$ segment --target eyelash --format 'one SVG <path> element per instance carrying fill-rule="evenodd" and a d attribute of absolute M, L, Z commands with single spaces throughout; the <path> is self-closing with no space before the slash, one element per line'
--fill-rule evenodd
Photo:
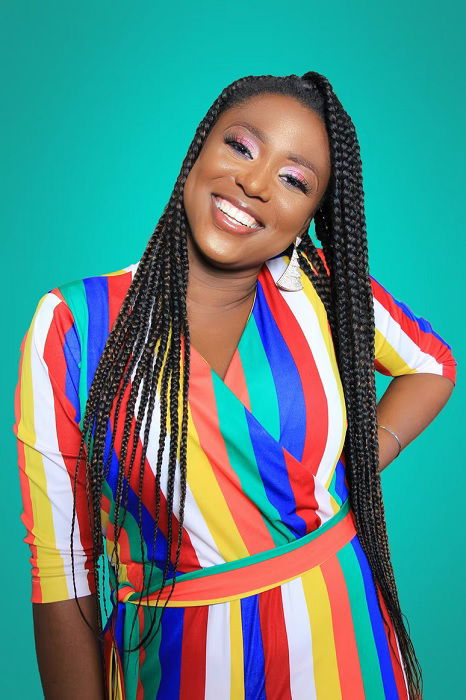
<path fill-rule="evenodd" d="M 299 180 L 291 175 L 284 176 L 288 178 L 296 184 L 298 189 L 307 194 L 311 191 L 309 186 L 305 183 Z M 232 146 L 232 148 L 234 143 L 244 149 L 251 155 L 251 154 L 248 148 L 234 137 L 232 136 L 226 136 L 224 140 L 226 144 Z"/>

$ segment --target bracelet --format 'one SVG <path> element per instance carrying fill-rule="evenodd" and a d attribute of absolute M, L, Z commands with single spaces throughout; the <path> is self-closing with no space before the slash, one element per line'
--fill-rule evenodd
<path fill-rule="evenodd" d="M 399 449 L 397 454 L 395 458 L 398 457 L 402 449 L 400 441 L 397 435 L 389 428 L 385 426 L 381 425 L 378 424 L 378 427 L 385 429 L 393 435 L 397 441 Z"/>

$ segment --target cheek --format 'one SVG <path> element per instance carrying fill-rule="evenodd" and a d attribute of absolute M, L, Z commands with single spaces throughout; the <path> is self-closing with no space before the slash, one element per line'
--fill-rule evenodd
<path fill-rule="evenodd" d="M 310 213 L 310 209 L 309 204 L 302 201 L 300 197 L 289 193 L 287 197 L 286 193 L 277 199 L 277 205 L 275 210 L 277 215 L 276 222 L 277 233 L 281 233 L 284 237 L 289 236 L 298 231 L 299 231 L 309 217 Z M 304 195 L 302 195 L 302 200 L 304 200 Z"/>

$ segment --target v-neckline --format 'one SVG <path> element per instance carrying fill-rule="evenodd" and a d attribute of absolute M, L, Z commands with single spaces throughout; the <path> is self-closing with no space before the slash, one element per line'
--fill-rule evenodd
<path fill-rule="evenodd" d="M 196 355 L 200 361 L 201 361 L 207 366 L 208 370 L 212 373 L 224 384 L 228 387 L 228 378 L 231 370 L 234 365 L 250 324 L 251 324 L 252 320 L 258 301 L 258 296 L 257 292 L 259 281 L 263 271 L 263 267 L 262 266 L 257 279 L 253 302 L 247 319 L 237 344 L 231 357 L 223 378 L 215 371 L 200 351 L 199 352 L 191 342 L 190 345 L 190 351 Z"/>

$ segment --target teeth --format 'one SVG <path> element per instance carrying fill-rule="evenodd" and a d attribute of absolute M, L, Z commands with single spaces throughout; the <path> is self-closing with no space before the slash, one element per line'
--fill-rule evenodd
<path fill-rule="evenodd" d="M 234 219 L 238 222 L 249 227 L 254 228 L 260 228 L 261 226 L 254 217 L 252 217 L 245 212 L 239 209 L 233 205 L 229 202 L 222 198 L 214 197 L 215 204 L 219 209 Z"/>

